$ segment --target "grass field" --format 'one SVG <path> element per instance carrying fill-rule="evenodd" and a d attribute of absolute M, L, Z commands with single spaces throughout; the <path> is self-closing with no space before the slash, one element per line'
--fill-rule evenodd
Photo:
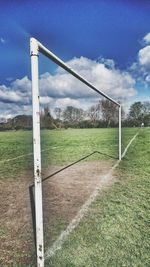
<path fill-rule="evenodd" d="M 65 267 L 88 266 L 126 266 L 149 266 L 148 253 L 149 248 L 148 231 L 148 222 L 149 218 L 148 207 L 149 177 L 150 173 L 149 162 L 150 148 L 149 128 L 140 130 L 139 134 L 129 149 L 127 154 L 114 173 L 116 182 L 93 203 L 88 213 L 78 226 L 65 242 L 61 250 L 53 257 L 46 262 L 46 266 Z M 0 236 L 1 242 L 0 248 L 0 265 L 5 266 L 34 266 L 34 254 L 33 235 L 31 221 L 31 215 L 28 191 L 28 187 L 33 179 L 25 175 L 21 176 L 22 172 L 30 175 L 33 167 L 32 144 L 32 132 L 27 132 L 19 131 L 17 132 L 10 132 L 0 133 L 0 148 L 1 163 L 0 161 L 1 202 Z M 116 129 L 67 129 L 69 130 L 51 131 L 42 131 L 42 151 L 42 162 L 43 168 L 59 166 L 62 166 L 77 160 L 83 156 L 97 150 L 104 153 L 88 158 L 87 162 L 92 170 L 93 161 L 101 160 L 104 164 L 108 163 L 109 156 L 116 157 L 118 148 L 117 143 L 117 136 Z M 72 212 L 71 199 L 69 195 L 69 190 L 63 191 L 67 184 L 61 184 L 57 176 L 57 183 L 53 181 L 49 185 L 45 184 L 48 196 L 44 201 L 44 207 L 50 209 L 50 215 L 47 222 L 50 220 L 49 230 L 44 233 L 47 235 L 46 246 L 51 245 L 68 224 L 68 213 Z M 138 129 L 134 128 L 123 128 L 123 150 Z M 81 206 L 85 198 L 77 198 L 80 194 L 80 183 L 76 191 L 79 191 L 73 203 L 75 210 Z M 66 201 L 71 208 L 65 211 L 64 216 L 61 212 Z M 87 175 L 87 165 L 77 165 L 75 171 L 84 166 L 84 174 Z M 14 160 L 3 161 L 24 155 L 29 154 Z M 57 197 L 60 201 L 60 210 L 57 206 Z M 72 175 L 72 169 L 70 168 L 69 172 L 70 178 Z M 85 192 L 88 184 L 88 180 L 86 181 Z M 66 174 L 61 178 L 66 179 Z M 82 168 L 80 173 L 83 175 Z M 61 194 L 62 198 L 58 198 Z"/>
<path fill-rule="evenodd" d="M 96 150 L 97 150 L 105 154 L 105 155 L 98 156 L 98 160 L 101 156 L 102 159 L 108 159 L 108 156 L 117 157 L 118 155 L 118 129 L 80 129 L 56 130 L 46 130 L 41 132 L 42 156 L 42 167 L 44 168 L 51 165 L 63 165 L 71 163 L 88 154 Z M 33 153 L 32 142 L 32 132 L 26 131 L 11 131 L 9 132 L 0 132 L 0 178 L 17 178 L 18 175 L 24 171 L 33 169 L 33 158 L 32 151 Z M 137 128 L 122 128 L 123 135 L 122 140 L 122 149 L 124 149 L 131 137 L 137 132 Z M 89 160 L 94 159 L 94 157 L 87 159 Z"/>
<path fill-rule="evenodd" d="M 149 214 L 150 198 L 149 200 L 150 172 L 149 162 L 150 156 L 150 129 L 143 129 L 140 133 L 130 148 L 126 156 L 117 169 L 116 172 L 117 181 L 111 188 L 101 196 L 98 197 L 91 207 L 88 213 L 79 225 L 67 239 L 63 245 L 62 249 L 56 252 L 56 254 L 48 261 L 46 266 L 65 267 L 76 267 L 107 266 L 118 267 L 122 266 L 129 267 L 143 267 L 150 266 L 149 254 L 150 246 L 149 236 L 150 232 L 149 224 L 150 218 Z"/>

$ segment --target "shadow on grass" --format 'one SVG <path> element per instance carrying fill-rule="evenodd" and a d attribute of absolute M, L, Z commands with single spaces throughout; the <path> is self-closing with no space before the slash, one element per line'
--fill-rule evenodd
<path fill-rule="evenodd" d="M 93 151 L 93 152 L 87 155 L 72 163 L 51 174 L 46 177 L 42 179 L 42 182 L 44 182 L 50 178 L 74 165 L 95 154 L 100 154 L 116 160 L 117 158 L 113 156 L 107 154 L 99 151 Z M 34 187 L 34 184 L 30 185 L 29 188 L 30 202 L 31 208 L 32 220 L 33 230 L 35 246 L 36 249 L 36 225 L 35 208 L 35 204 L 34 189 L 33 191 Z"/>
<path fill-rule="evenodd" d="M 108 157 L 113 159 L 117 159 L 116 157 L 103 153 L 99 151 L 95 151 L 87 155 L 72 163 L 64 167 L 57 171 L 42 179 L 42 183 L 43 182 L 57 174 L 70 167 L 78 163 L 91 156 L 97 153 Z"/>

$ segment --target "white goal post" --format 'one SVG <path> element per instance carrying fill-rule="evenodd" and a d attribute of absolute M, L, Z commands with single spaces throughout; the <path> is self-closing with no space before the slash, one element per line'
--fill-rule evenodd
<path fill-rule="evenodd" d="M 36 242 L 37 264 L 38 267 L 44 267 L 44 249 L 43 226 L 43 219 L 42 196 L 42 189 L 41 166 L 41 153 L 40 132 L 40 106 L 39 83 L 38 59 L 39 52 L 40 52 L 75 77 L 83 83 L 102 96 L 109 100 L 115 104 L 119 107 L 119 146 L 118 157 L 121 161 L 121 104 L 117 102 L 113 99 L 100 90 L 98 89 L 66 64 L 54 54 L 45 47 L 38 41 L 34 38 L 30 38 L 30 46 L 31 66 L 32 88 L 32 95 L 33 117 L 33 138 L 34 160 L 34 174 L 35 196 L 35 210 L 36 232 Z"/>

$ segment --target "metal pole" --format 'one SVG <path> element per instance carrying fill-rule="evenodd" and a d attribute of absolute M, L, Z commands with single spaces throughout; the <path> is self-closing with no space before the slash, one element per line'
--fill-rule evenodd
<path fill-rule="evenodd" d="M 38 45 L 36 41 L 36 40 L 31 38 L 30 47 L 31 62 L 32 84 L 32 94 L 33 116 L 33 137 L 34 159 L 34 173 L 35 195 L 35 203 L 36 235 L 36 240 L 37 262 L 37 267 L 44 267 L 44 254 L 43 233 L 43 220 L 42 199 L 42 191 L 41 170 L 41 154 L 40 133 L 40 113 L 39 100 L 39 96 L 38 65 Z"/>
<path fill-rule="evenodd" d="M 121 104 L 119 107 L 119 160 L 123 159 L 122 158 L 121 145 Z"/>

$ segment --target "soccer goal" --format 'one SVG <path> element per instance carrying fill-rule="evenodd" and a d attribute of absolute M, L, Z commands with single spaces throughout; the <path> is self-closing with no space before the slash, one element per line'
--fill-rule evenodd
<path fill-rule="evenodd" d="M 38 63 L 39 53 L 44 55 L 53 62 L 69 73 L 82 83 L 95 92 L 99 95 L 103 97 L 118 108 L 118 150 L 118 159 L 121 160 L 121 104 L 117 102 L 102 91 L 100 90 L 82 76 L 75 71 L 38 41 L 34 38 L 31 38 L 30 41 L 31 68 L 32 75 L 32 94 L 33 116 L 33 135 L 34 157 L 34 183 L 35 211 L 36 235 L 36 242 L 37 264 L 38 267 L 44 267 L 44 248 L 43 225 L 43 219 L 42 196 L 42 186 L 41 163 L 41 149 L 40 126 L 40 104 L 39 83 L 39 61 Z M 60 112 L 57 109 L 56 112 Z"/>

